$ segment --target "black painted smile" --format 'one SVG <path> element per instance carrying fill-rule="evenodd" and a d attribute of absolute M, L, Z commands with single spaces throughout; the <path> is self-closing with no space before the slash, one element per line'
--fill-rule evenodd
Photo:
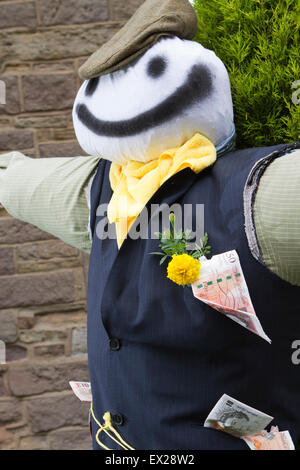
<path fill-rule="evenodd" d="M 100 136 L 115 137 L 126 137 L 138 134 L 160 125 L 179 115 L 194 103 L 206 97 L 210 94 L 212 87 L 212 79 L 211 74 L 207 67 L 201 64 L 193 66 L 184 84 L 162 102 L 153 108 L 131 119 L 120 121 L 107 121 L 96 118 L 88 109 L 85 104 L 78 104 L 76 108 L 77 115 L 80 121 L 91 131 Z"/>

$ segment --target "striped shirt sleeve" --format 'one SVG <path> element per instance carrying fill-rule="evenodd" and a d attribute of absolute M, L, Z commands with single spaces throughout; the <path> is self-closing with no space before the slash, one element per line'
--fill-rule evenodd
<path fill-rule="evenodd" d="M 41 159 L 29 158 L 18 152 L 12 152 L 0 155 L 0 202 L 11 215 L 25 222 L 33 224 L 42 230 L 52 234 L 67 243 L 79 249 L 89 253 L 91 248 L 91 243 L 88 226 L 89 220 L 89 209 L 85 191 L 97 168 L 100 158 L 96 157 L 82 156 L 66 158 L 53 158 Z"/>
<path fill-rule="evenodd" d="M 276 159 L 268 166 L 260 180 L 258 190 L 256 194 L 254 206 L 254 219 L 257 236 L 262 258 L 266 266 L 280 277 L 290 283 L 294 285 L 300 286 L 300 150 L 298 149 L 281 157 Z"/>

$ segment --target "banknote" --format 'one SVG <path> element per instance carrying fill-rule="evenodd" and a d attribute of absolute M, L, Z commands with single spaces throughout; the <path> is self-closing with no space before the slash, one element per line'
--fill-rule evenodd
<path fill-rule="evenodd" d="M 69 383 L 72 389 L 75 394 L 81 401 L 85 401 L 90 402 L 92 401 L 91 384 L 88 382 L 82 382 L 70 381 Z"/>
<path fill-rule="evenodd" d="M 233 250 L 214 256 L 210 259 L 203 257 L 200 259 L 201 263 L 200 275 L 197 281 L 192 284 L 192 288 L 194 296 L 247 329 L 263 338 L 271 344 L 271 341 L 264 331 L 254 309 L 250 296 L 246 281 L 242 270 L 238 254 Z"/>
<path fill-rule="evenodd" d="M 224 394 L 219 400 L 209 414 L 203 426 L 220 430 L 224 432 L 228 433 L 237 437 L 249 436 L 259 434 L 274 418 L 233 398 L 226 394 Z"/>
<path fill-rule="evenodd" d="M 280 432 L 277 426 L 272 426 L 269 432 L 264 429 L 273 420 L 272 416 L 266 414 L 235 399 L 225 393 L 219 400 L 209 414 L 205 421 L 204 426 L 225 432 L 231 435 L 244 440 L 251 450 L 294 450 L 295 448 L 289 432 L 285 431 Z"/>
<path fill-rule="evenodd" d="M 289 431 L 281 431 L 281 433 L 278 429 L 273 429 L 269 432 L 263 430 L 260 434 L 252 436 L 247 436 L 242 438 L 247 444 L 251 450 L 296 450 Z"/>

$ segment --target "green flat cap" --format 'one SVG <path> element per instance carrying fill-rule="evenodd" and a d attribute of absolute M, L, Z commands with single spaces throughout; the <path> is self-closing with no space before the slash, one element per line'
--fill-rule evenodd
<path fill-rule="evenodd" d="M 142 54 L 154 44 L 160 38 L 164 36 L 176 36 L 183 39 L 193 39 L 197 31 L 197 15 L 188 0 L 146 0 L 121 30 L 99 49 L 80 67 L 79 72 L 80 77 L 84 79 L 88 79 L 113 72 L 123 67 Z"/>

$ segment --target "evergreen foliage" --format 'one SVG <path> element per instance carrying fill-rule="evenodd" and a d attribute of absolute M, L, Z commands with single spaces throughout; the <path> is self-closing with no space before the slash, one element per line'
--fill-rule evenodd
<path fill-rule="evenodd" d="M 195 0 L 194 4 L 199 20 L 199 26 L 196 38 L 203 46 L 214 51 L 224 63 L 230 76 L 237 135 L 237 148 L 271 145 L 300 140 L 300 103 L 293 104 L 292 93 L 300 101 L 299 21 L 300 11 L 299 0 Z"/>

